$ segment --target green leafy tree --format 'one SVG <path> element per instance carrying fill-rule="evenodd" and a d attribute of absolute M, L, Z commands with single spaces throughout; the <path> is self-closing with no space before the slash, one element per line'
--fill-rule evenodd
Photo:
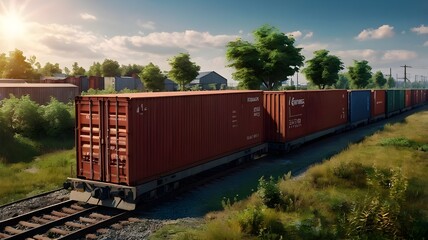
<path fill-rule="evenodd" d="M 3 54 L 0 54 L 0 77 L 3 76 L 3 72 L 4 72 L 8 62 L 8 60 L 5 53 L 1 53 Z"/>
<path fill-rule="evenodd" d="M 72 66 L 72 76 L 81 76 L 85 75 L 86 70 L 82 67 L 79 66 L 77 62 L 74 62 Z"/>
<path fill-rule="evenodd" d="M 265 25 L 253 31 L 255 42 L 253 43 L 240 39 L 227 43 L 226 59 L 231 63 L 227 67 L 232 67 L 236 70 L 233 74 L 233 78 L 240 82 L 238 87 L 248 89 L 259 89 L 262 85 L 267 89 L 274 89 L 280 86 L 282 82 L 290 76 L 294 75 L 298 68 L 303 65 L 304 58 L 301 54 L 301 48 L 294 47 L 294 39 L 287 36 L 276 28 L 269 25 Z"/>
<path fill-rule="evenodd" d="M 369 83 L 369 81 L 372 75 L 371 72 L 372 68 L 368 65 L 368 61 L 365 60 L 359 61 L 354 60 L 354 65 L 348 67 L 348 73 L 351 79 L 352 83 L 355 88 L 361 89 L 366 87 Z"/>
<path fill-rule="evenodd" d="M 53 76 L 54 74 L 58 74 L 62 73 L 62 71 L 58 63 L 54 64 L 47 62 L 44 67 L 40 69 L 40 73 L 44 76 Z"/>
<path fill-rule="evenodd" d="M 18 49 L 15 49 L 15 50 L 9 53 L 9 57 L 6 65 L 3 72 L 3 77 L 5 78 L 20 79 L 27 79 L 32 78 L 33 74 L 33 70 L 30 63 L 26 61 L 26 57 L 24 56 L 22 51 Z"/>
<path fill-rule="evenodd" d="M 343 69 L 344 69 L 342 61 L 338 57 L 333 55 L 329 55 L 329 51 L 324 49 L 320 50 L 314 52 L 314 57 L 306 62 L 307 66 L 303 71 L 307 79 L 310 81 L 320 89 L 325 89 L 325 87 L 334 85 L 338 81 L 339 77 L 338 72 Z"/>
<path fill-rule="evenodd" d="M 142 71 L 143 70 L 143 66 L 135 64 L 130 64 L 128 65 L 123 65 L 121 66 L 121 70 L 122 76 L 135 77 L 139 75 Z"/>
<path fill-rule="evenodd" d="M 120 70 L 120 66 L 118 62 L 110 59 L 105 59 L 101 66 L 102 74 L 105 77 L 113 77 L 120 76 L 121 74 Z"/>
<path fill-rule="evenodd" d="M 94 76 L 101 77 L 102 75 L 102 68 L 101 63 L 97 62 L 94 62 L 93 65 L 91 65 L 88 72 L 88 76 Z"/>
<path fill-rule="evenodd" d="M 170 78 L 179 85 L 179 86 L 182 91 L 185 90 L 185 86 L 195 79 L 198 74 L 199 69 L 200 71 L 200 66 L 196 65 L 196 63 L 190 61 L 190 55 L 187 53 L 181 53 L 176 56 L 175 56 L 171 59 L 169 59 L 169 63 L 171 67 L 171 69 L 168 74 L 169 78 Z"/>
<path fill-rule="evenodd" d="M 387 79 L 386 79 L 381 71 L 377 71 L 373 76 L 373 81 L 376 85 L 377 87 L 381 88 L 385 87 L 385 85 L 387 81 Z"/>
<path fill-rule="evenodd" d="M 387 87 L 390 88 L 394 88 L 396 86 L 396 82 L 394 78 L 393 77 L 389 77 L 387 80 Z"/>
<path fill-rule="evenodd" d="M 338 81 L 334 84 L 336 90 L 337 89 L 349 89 L 350 87 L 350 83 L 348 77 L 344 74 L 340 74 L 338 75 L 339 77 Z"/>
<path fill-rule="evenodd" d="M 161 72 L 160 68 L 152 63 L 149 63 L 148 65 L 144 67 L 139 75 L 140 78 L 144 85 L 146 90 L 149 91 L 161 91 L 163 90 L 165 85 L 164 81 L 167 77 Z"/>
<path fill-rule="evenodd" d="M 68 67 L 64 67 L 64 72 L 66 75 L 70 75 L 71 71 L 70 70 Z"/>

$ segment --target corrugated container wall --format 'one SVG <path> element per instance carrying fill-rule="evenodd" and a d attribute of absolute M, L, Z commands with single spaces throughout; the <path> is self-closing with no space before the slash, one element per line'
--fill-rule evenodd
<path fill-rule="evenodd" d="M 349 103 L 348 111 L 349 115 L 349 119 L 350 123 L 355 124 L 366 121 L 367 123 L 370 117 L 370 99 L 371 91 L 369 90 L 350 90 L 352 91 L 348 91 Z"/>
<path fill-rule="evenodd" d="M 129 185 L 134 186 L 170 173 L 189 168 L 263 143 L 263 108 L 261 91 L 221 91 L 213 92 L 143 93 L 107 95 L 99 96 L 84 96 L 76 98 L 76 112 L 77 176 L 81 178 Z"/>
<path fill-rule="evenodd" d="M 398 93 L 398 101 L 399 109 L 400 111 L 404 109 L 405 107 L 405 101 L 406 103 L 405 96 L 405 90 L 401 89 L 402 90 L 396 90 Z"/>
<path fill-rule="evenodd" d="M 109 89 L 110 88 L 116 91 L 120 91 L 125 89 L 136 90 L 140 91 L 143 90 L 143 86 L 141 80 L 137 78 L 127 77 L 105 77 L 104 79 L 105 89 Z"/>
<path fill-rule="evenodd" d="M 399 112 L 399 103 L 398 105 L 399 99 L 398 94 L 398 90 L 386 90 L 386 113 L 388 116 L 395 113 Z"/>
<path fill-rule="evenodd" d="M 412 90 L 408 89 L 406 89 L 405 92 L 405 108 L 408 109 L 412 107 Z"/>
<path fill-rule="evenodd" d="M 51 97 L 55 97 L 58 101 L 66 103 L 73 101 L 78 94 L 79 96 L 78 87 L 72 84 L 57 83 L 53 84 L 43 83 L 33 83 L 29 84 L 25 83 L 24 84 L 20 83 L 16 84 L 10 83 L 0 84 L 0 100 L 5 98 L 9 98 L 9 95 L 12 94 L 16 97 L 20 97 L 24 95 L 29 95 L 32 100 L 42 105 L 43 105 L 49 102 Z"/>
<path fill-rule="evenodd" d="M 87 88 L 91 89 L 100 90 L 104 89 L 104 78 L 102 77 L 90 76 L 88 80 L 89 80 L 89 87 Z"/>
<path fill-rule="evenodd" d="M 386 98 L 385 100 L 386 95 L 386 91 L 384 90 L 372 90 L 371 93 L 371 118 L 375 118 L 384 117 L 385 115 L 385 110 Z"/>
<path fill-rule="evenodd" d="M 266 141 L 283 143 L 288 141 L 297 139 L 325 130 L 343 125 L 347 123 L 348 101 L 347 90 L 326 90 L 322 91 L 268 91 L 264 92 L 265 124 L 265 131 Z"/>

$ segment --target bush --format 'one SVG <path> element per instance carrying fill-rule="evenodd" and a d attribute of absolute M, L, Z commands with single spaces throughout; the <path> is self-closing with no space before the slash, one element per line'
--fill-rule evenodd
<path fill-rule="evenodd" d="M 66 104 L 60 102 L 54 98 L 51 98 L 49 104 L 43 107 L 43 118 L 46 124 L 44 125 L 46 134 L 49 136 L 54 137 L 59 136 L 71 131 L 73 129 L 74 123 L 70 113 L 69 108 Z"/>
<path fill-rule="evenodd" d="M 281 201 L 281 193 L 278 186 L 274 180 L 272 175 L 268 181 L 266 181 L 263 176 L 259 179 L 259 183 L 257 193 L 258 195 L 262 200 L 265 205 L 270 208 L 274 208 L 280 205 Z"/>
<path fill-rule="evenodd" d="M 12 128 L 14 132 L 28 137 L 37 137 L 44 130 L 43 125 L 42 112 L 40 106 L 35 102 L 30 99 L 29 95 L 23 96 L 21 98 L 17 98 L 11 95 L 9 99 L 2 100 L 1 110 L 6 120 L 7 125 Z"/>

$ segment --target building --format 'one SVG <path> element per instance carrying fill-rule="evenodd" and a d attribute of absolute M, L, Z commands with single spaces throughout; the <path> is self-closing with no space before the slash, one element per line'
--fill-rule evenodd
<path fill-rule="evenodd" d="M 0 83 L 0 100 L 7 98 L 9 98 L 11 93 L 18 98 L 25 95 L 29 95 L 31 99 L 39 104 L 43 105 L 49 102 L 51 97 L 55 98 L 59 101 L 64 103 L 73 102 L 75 97 L 80 94 L 78 87 L 72 84 L 64 83 Z"/>
<path fill-rule="evenodd" d="M 214 71 L 210 71 L 206 72 L 200 72 L 198 76 L 190 83 L 190 87 L 197 85 L 202 89 L 200 90 L 215 90 L 226 89 L 227 85 L 227 79 L 220 75 Z"/>
<path fill-rule="evenodd" d="M 118 92 L 125 89 L 141 91 L 143 90 L 143 85 L 140 79 L 139 78 L 127 77 L 104 77 L 104 89 L 112 89 Z"/>

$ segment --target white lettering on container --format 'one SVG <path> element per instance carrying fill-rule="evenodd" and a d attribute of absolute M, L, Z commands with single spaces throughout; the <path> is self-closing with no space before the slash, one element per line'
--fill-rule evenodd
<path fill-rule="evenodd" d="M 250 140 L 258 138 L 260 136 L 257 132 L 256 134 L 249 135 L 245 138 L 248 140 Z"/>
<path fill-rule="evenodd" d="M 248 97 L 247 100 L 247 102 L 258 102 L 259 101 L 259 97 Z"/>
<path fill-rule="evenodd" d="M 289 127 L 287 128 L 292 129 L 298 128 L 302 126 L 302 119 L 300 118 L 296 118 L 292 119 L 289 119 Z"/>
<path fill-rule="evenodd" d="M 259 107 L 254 107 L 253 110 L 253 116 L 256 117 L 260 117 L 261 115 L 261 108 Z"/>
<path fill-rule="evenodd" d="M 305 103 L 305 99 L 296 99 L 293 97 L 291 98 L 290 99 L 290 104 L 291 106 L 304 105 Z"/>

